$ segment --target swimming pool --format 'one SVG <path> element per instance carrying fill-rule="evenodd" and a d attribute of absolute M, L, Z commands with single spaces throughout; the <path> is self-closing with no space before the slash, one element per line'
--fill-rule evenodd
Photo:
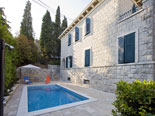
<path fill-rule="evenodd" d="M 56 84 L 53 85 L 43 85 L 29 86 L 24 86 L 23 89 L 19 105 L 17 113 L 17 116 L 31 116 L 38 115 L 46 113 L 63 109 L 76 106 L 79 105 L 95 101 L 97 100 L 85 95 L 80 93 L 64 86 Z"/>
<path fill-rule="evenodd" d="M 89 99 L 85 97 L 76 93 L 58 85 L 45 85 L 43 86 L 34 86 L 28 87 L 28 112 L 30 112 L 42 109 L 58 106 L 71 103 L 87 100 Z"/>

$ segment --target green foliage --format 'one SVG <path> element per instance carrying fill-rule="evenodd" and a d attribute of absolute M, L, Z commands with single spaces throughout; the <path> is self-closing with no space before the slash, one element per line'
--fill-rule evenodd
<path fill-rule="evenodd" d="M 18 58 L 19 59 L 18 66 L 29 64 L 33 64 L 37 62 L 38 51 L 36 46 L 32 40 L 28 40 L 28 39 L 27 37 L 23 35 L 19 35 L 16 40 L 17 44 L 17 51 L 19 55 Z"/>
<path fill-rule="evenodd" d="M 60 32 L 61 19 L 60 16 L 60 8 L 59 5 L 56 11 L 55 22 L 55 32 L 58 32 L 56 33 L 57 35 L 55 36 L 59 36 Z"/>
<path fill-rule="evenodd" d="M 146 81 L 142 82 L 137 80 L 132 83 L 128 83 L 123 81 L 118 82 L 117 84 L 116 97 L 116 101 L 114 101 L 113 105 L 114 105 L 116 109 L 112 111 L 113 116 L 155 116 L 155 81 Z"/>
<path fill-rule="evenodd" d="M 38 57 L 38 63 L 44 65 L 48 65 L 48 57 L 43 55 L 42 52 L 39 52 Z"/>
<path fill-rule="evenodd" d="M 17 80 L 16 75 L 16 65 L 17 61 L 16 57 L 17 59 L 16 54 L 17 56 L 16 50 L 11 51 L 7 48 L 5 48 L 5 85 L 4 83 L 5 87 L 5 93 L 6 91 L 6 90 L 11 88 L 16 80 Z"/>
<path fill-rule="evenodd" d="M 51 17 L 49 12 L 47 11 L 43 18 L 42 22 L 42 26 L 41 31 L 40 40 L 41 52 L 39 56 L 39 60 L 41 64 L 48 64 L 48 62 L 52 64 L 59 64 L 58 61 L 59 61 L 60 53 L 60 40 L 58 38 L 59 36 L 62 32 L 63 31 L 67 28 L 67 19 L 65 16 L 62 22 L 62 26 L 61 24 L 60 13 L 60 9 L 59 5 L 56 12 L 55 21 L 56 22 L 52 22 Z M 47 61 L 44 61 L 45 60 Z"/>
<path fill-rule="evenodd" d="M 59 57 L 60 55 L 60 40 L 58 38 L 61 33 L 61 24 L 60 11 L 60 7 L 58 6 L 56 13 L 54 27 L 54 35 L 55 47 L 54 54 L 51 56 L 55 57 Z"/>
<path fill-rule="evenodd" d="M 5 17 L 5 15 L 3 9 L 5 8 L 1 7 L 0 8 L 0 13 L 1 19 L 2 23 L 1 21 L 2 24 L 7 26 L 9 29 L 10 27 L 7 23 L 7 21 Z"/>
<path fill-rule="evenodd" d="M 55 41 L 54 43 L 54 37 L 53 32 L 54 34 L 53 29 L 53 22 L 52 24 L 50 13 L 47 11 L 43 18 L 41 31 L 40 42 L 41 50 L 43 54 L 44 57 L 48 56 L 46 57 L 50 58 L 52 53 L 53 53 Z"/>
<path fill-rule="evenodd" d="M 61 29 L 61 33 L 66 29 L 68 25 L 67 23 L 67 19 L 64 15 L 64 18 L 62 22 Z"/>
<path fill-rule="evenodd" d="M 16 75 L 16 65 L 18 61 L 17 56 L 18 58 L 18 55 L 16 51 L 16 49 L 12 50 L 12 51 L 7 47 L 5 47 L 5 70 L 4 74 L 5 78 L 5 91 L 13 85 L 14 81 L 16 81 L 17 80 Z M 6 20 L 5 17 L 4 12 L 2 13 L 0 13 L 0 38 L 4 40 L 4 42 L 13 46 L 16 48 L 16 43 L 15 39 L 14 39 L 9 31 L 9 25 L 8 25 Z"/>
<path fill-rule="evenodd" d="M 18 67 L 19 66 L 29 64 L 33 64 L 37 62 L 38 52 L 38 50 L 34 42 L 33 33 L 32 23 L 31 10 L 31 5 L 30 1 L 27 1 L 24 11 L 23 18 L 21 24 L 20 30 L 20 34 L 17 38 L 16 40 L 17 42 L 17 51 L 19 55 L 18 59 L 19 59 Z"/>
<path fill-rule="evenodd" d="M 57 60 L 53 60 L 49 62 L 49 64 L 54 65 L 60 65 L 60 60 L 58 58 Z"/>
<path fill-rule="evenodd" d="M 27 1 L 27 3 L 25 7 L 24 12 L 23 18 L 21 23 L 20 32 L 21 35 L 25 35 L 29 40 L 34 40 L 33 35 L 32 21 L 31 12 L 31 5 L 30 1 Z"/>

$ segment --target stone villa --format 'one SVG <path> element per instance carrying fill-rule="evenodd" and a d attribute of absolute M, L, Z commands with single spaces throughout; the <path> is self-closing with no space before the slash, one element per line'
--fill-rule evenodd
<path fill-rule="evenodd" d="M 155 80 L 155 0 L 93 0 L 81 13 L 73 22 L 59 37 L 61 40 L 61 62 L 60 73 L 63 80 L 78 84 L 86 84 L 93 88 L 108 92 L 114 92 L 116 87 L 115 83 L 121 80 L 131 82 L 135 80 Z"/>

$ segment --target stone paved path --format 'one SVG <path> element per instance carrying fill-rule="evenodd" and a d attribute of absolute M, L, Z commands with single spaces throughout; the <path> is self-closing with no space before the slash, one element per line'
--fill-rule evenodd
<path fill-rule="evenodd" d="M 4 116 L 16 116 L 16 114 L 17 112 L 20 99 L 23 87 L 23 85 L 19 85 L 19 86 L 16 90 L 13 95 L 4 108 Z"/>
<path fill-rule="evenodd" d="M 37 116 L 112 116 L 111 114 L 111 110 L 114 108 L 112 104 L 115 98 L 115 95 L 113 94 L 100 91 L 90 88 L 77 86 L 77 85 L 66 83 L 58 83 L 60 84 L 67 87 L 89 96 L 94 98 L 98 100 L 97 101 L 81 105 L 70 108 L 65 109 L 57 111 L 44 114 Z M 22 90 L 23 86 L 24 85 L 19 85 L 19 86 L 16 90 L 14 94 L 7 104 L 4 110 L 5 115 L 3 116 L 16 116 L 17 110 L 18 110 L 18 106 Z"/>

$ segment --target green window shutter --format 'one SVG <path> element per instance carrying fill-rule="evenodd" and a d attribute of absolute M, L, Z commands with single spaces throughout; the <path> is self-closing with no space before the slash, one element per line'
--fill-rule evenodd
<path fill-rule="evenodd" d="M 120 64 L 124 63 L 124 38 L 122 37 L 121 36 L 118 40 L 119 45 L 118 48 L 119 46 L 118 51 L 118 63 Z"/>
<path fill-rule="evenodd" d="M 90 49 L 86 50 L 85 51 L 85 67 L 90 66 Z"/>
<path fill-rule="evenodd" d="M 66 68 L 68 68 L 68 57 L 66 57 Z"/>
<path fill-rule="evenodd" d="M 89 34 L 90 33 L 91 23 L 90 22 L 90 18 L 86 18 L 86 34 Z"/>
<path fill-rule="evenodd" d="M 77 27 L 75 27 L 75 41 L 78 41 L 79 39 L 79 28 Z"/>
<path fill-rule="evenodd" d="M 72 68 L 72 56 L 68 57 L 70 58 L 70 68 Z"/>
<path fill-rule="evenodd" d="M 125 47 L 124 46 L 125 49 L 125 63 L 131 63 L 135 62 L 135 32 L 130 34 L 129 34 L 125 36 L 124 35 Z"/>
<path fill-rule="evenodd" d="M 71 34 L 69 34 L 68 37 L 68 46 L 72 45 L 71 44 Z"/>

